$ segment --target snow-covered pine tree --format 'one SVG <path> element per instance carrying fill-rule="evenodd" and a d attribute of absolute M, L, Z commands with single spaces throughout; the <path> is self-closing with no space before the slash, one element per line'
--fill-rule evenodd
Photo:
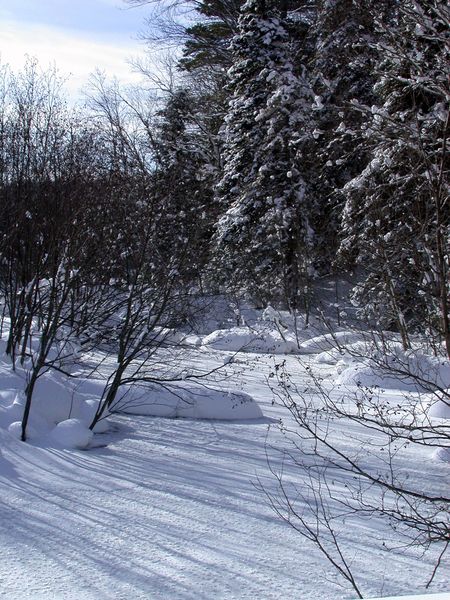
<path fill-rule="evenodd" d="M 450 339 L 448 307 L 449 290 L 449 176 L 450 164 L 447 149 L 450 90 L 448 73 L 449 59 L 449 32 L 450 8 L 444 0 L 402 0 L 396 27 L 384 31 L 379 45 L 380 59 L 377 66 L 378 78 L 375 90 L 379 98 L 378 104 L 371 107 L 357 106 L 367 118 L 365 137 L 371 150 L 370 160 L 363 171 L 344 187 L 347 200 L 343 217 L 341 255 L 357 255 L 357 263 L 364 268 L 364 277 L 357 289 L 356 298 L 384 325 L 396 325 L 403 337 L 403 344 L 408 347 L 408 328 L 415 323 L 444 339 L 450 357 Z"/>
<path fill-rule="evenodd" d="M 361 171 L 367 162 L 367 142 L 361 134 L 361 123 L 365 117 L 359 112 L 352 110 L 351 100 L 356 98 L 361 103 L 371 105 L 375 102 L 373 87 L 377 79 L 373 68 L 377 54 L 375 47 L 378 35 L 375 29 L 375 18 L 384 23 L 393 12 L 394 0 L 320 0 L 317 4 L 317 13 L 309 34 L 314 46 L 314 54 L 311 60 L 311 82 L 315 95 L 313 108 L 316 124 L 314 146 L 310 149 L 315 161 L 316 176 L 311 183 L 317 200 L 314 218 L 314 227 L 319 241 L 316 262 L 322 272 L 328 272 L 331 268 L 338 244 L 337 236 L 343 201 L 340 189 Z"/>
<path fill-rule="evenodd" d="M 217 196 L 225 211 L 218 223 L 215 238 L 215 256 L 224 281 L 246 290 L 258 302 L 263 304 L 276 299 L 284 300 L 287 306 L 295 308 L 309 268 L 309 250 L 313 236 L 309 223 L 306 187 L 299 159 L 302 144 L 311 126 L 308 122 L 312 98 L 305 78 L 297 75 L 291 57 L 292 47 L 286 25 L 279 16 L 266 14 L 264 3 L 250 0 L 242 8 L 238 33 L 232 40 L 233 65 L 229 72 L 229 84 L 232 94 L 224 127 L 223 176 L 217 187 Z"/>
<path fill-rule="evenodd" d="M 154 187 L 164 213 L 165 228 L 159 233 L 165 240 L 164 246 L 167 251 L 168 259 L 173 254 L 184 255 L 183 262 L 186 266 L 184 276 L 194 280 L 198 277 L 207 259 L 208 245 L 216 215 L 213 202 L 213 191 L 214 159 L 208 151 L 208 144 L 196 123 L 196 99 L 187 89 L 179 88 L 172 93 L 160 115 L 160 119 L 154 142 L 156 161 L 156 170 L 154 178 Z"/>
<path fill-rule="evenodd" d="M 183 56 L 180 61 L 182 68 L 190 72 L 199 69 L 221 67 L 230 68 L 230 56 L 229 43 L 232 36 L 237 27 L 239 12 L 242 0 L 201 0 L 195 4 L 195 8 L 198 18 L 197 22 L 187 28 L 185 34 L 185 40 L 183 48 Z"/>

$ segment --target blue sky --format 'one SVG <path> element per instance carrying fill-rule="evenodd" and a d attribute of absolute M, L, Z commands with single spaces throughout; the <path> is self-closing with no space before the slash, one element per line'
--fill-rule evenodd
<path fill-rule="evenodd" d="M 76 97 L 81 86 L 85 84 L 91 72 L 99 68 L 111 76 L 115 76 L 127 83 L 134 81 L 138 78 L 132 73 L 127 61 L 130 57 L 143 55 L 144 45 L 138 38 L 138 34 L 145 29 L 144 20 L 149 8 L 143 7 L 131 8 L 121 0 L 0 0 L 0 57 L 2 63 L 9 63 L 13 69 L 21 68 L 26 54 L 36 57 L 44 68 L 54 63 L 63 74 L 71 74 L 68 84 L 69 94 Z"/>

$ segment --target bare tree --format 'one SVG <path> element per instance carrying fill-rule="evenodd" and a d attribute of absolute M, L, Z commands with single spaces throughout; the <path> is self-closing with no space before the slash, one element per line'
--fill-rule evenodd
<path fill-rule="evenodd" d="M 351 563 L 348 547 L 341 542 L 345 520 L 355 518 L 360 523 L 366 519 L 380 519 L 390 525 L 397 546 L 418 547 L 421 552 L 430 552 L 435 562 L 425 587 L 431 584 L 450 544 L 450 498 L 447 487 L 437 479 L 434 487 L 424 487 L 422 482 L 410 477 L 406 466 L 408 453 L 415 450 L 425 454 L 431 450 L 447 452 L 450 444 L 450 427 L 445 421 L 428 416 L 429 407 L 436 403 L 450 407 L 450 396 L 439 376 L 439 360 L 435 360 L 436 370 L 421 361 L 420 352 L 404 353 L 399 344 L 374 334 L 371 340 L 349 348 L 345 351 L 353 360 L 364 361 L 365 366 L 381 380 L 394 377 L 398 384 L 407 384 L 415 392 L 404 392 L 403 399 L 388 396 L 377 384 L 369 385 L 355 377 L 356 387 L 341 387 L 325 382 L 314 367 L 302 365 L 308 375 L 307 381 L 300 385 L 295 383 L 284 362 L 277 364 L 274 373 L 278 384 L 271 387 L 289 415 L 280 425 L 287 443 L 283 448 L 268 448 L 269 466 L 277 482 L 276 491 L 264 490 L 275 512 L 304 537 L 316 545 L 359 596 L 363 597 L 362 573 Z M 283 463 L 298 471 L 302 483 L 295 485 L 285 477 L 285 468 L 275 468 L 274 456 L 281 453 Z M 344 349 L 329 350 L 339 356 Z"/>

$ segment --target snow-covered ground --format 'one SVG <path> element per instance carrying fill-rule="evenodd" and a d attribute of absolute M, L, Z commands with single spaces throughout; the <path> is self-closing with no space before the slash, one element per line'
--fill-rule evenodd
<path fill-rule="evenodd" d="M 208 370 L 223 364 L 223 372 L 207 387 L 193 388 L 191 383 L 182 381 L 175 400 L 153 389 L 152 401 L 145 403 L 140 395 L 127 400 L 128 409 L 141 415 L 121 414 L 108 416 L 109 432 L 95 434 L 87 450 L 64 449 L 64 427 L 75 440 L 83 420 L 67 424 L 73 413 L 73 390 L 69 393 L 71 413 L 60 416 L 60 426 L 36 420 L 37 435 L 26 444 L 18 441 L 14 427 L 8 432 L 8 412 L 19 408 L 7 408 L 0 434 L 0 597 L 7 599 L 46 598 L 87 600 L 122 599 L 210 600 L 355 598 L 355 592 L 345 586 L 322 554 L 272 511 L 265 492 L 276 493 L 277 483 L 272 473 L 283 469 L 283 482 L 301 490 L 308 478 L 280 453 L 288 442 L 278 423 L 293 424 L 285 408 L 275 401 L 269 384 L 275 363 L 283 360 L 295 386 L 315 399 L 308 368 L 312 366 L 330 388 L 347 371 L 341 392 L 348 395 L 352 385 L 360 385 L 362 377 L 381 377 L 362 362 L 355 368 L 354 355 L 332 351 L 329 340 L 313 328 L 297 354 L 293 354 L 293 340 L 278 327 L 269 336 L 261 330 L 253 339 L 244 326 L 212 335 L 184 350 L 181 358 L 187 370 Z M 424 593 L 437 553 L 422 554 L 418 548 L 398 548 L 390 527 L 374 518 L 361 520 L 354 515 L 347 518 L 340 533 L 341 543 L 367 597 Z M 421 486 L 448 494 L 450 463 L 434 458 L 432 450 L 411 448 L 402 455 L 402 468 Z M 450 592 L 450 560 L 445 558 L 428 592 Z M 356 422 L 340 423 L 339 434 L 350 448 L 359 439 Z M 11 406 L 15 377 L 4 373 L 0 406 Z M 77 389 L 79 417 L 98 384 L 94 382 Z M 388 381 L 386 396 L 398 401 L 402 392 Z M 236 351 L 237 338 L 247 335 L 244 351 Z M 60 382 L 52 374 L 47 382 L 46 393 Z M 446 364 L 436 367 L 438 375 L 446 378 Z M 164 419 L 158 411 L 163 404 L 168 410 Z M 347 344 L 359 342 L 342 334 Z M 280 356 L 284 342 L 287 355 Z M 438 406 L 436 418 L 444 417 Z"/>

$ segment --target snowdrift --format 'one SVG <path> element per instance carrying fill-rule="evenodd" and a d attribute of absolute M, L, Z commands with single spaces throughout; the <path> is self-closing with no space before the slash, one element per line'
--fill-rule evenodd
<path fill-rule="evenodd" d="M 237 352 L 239 351 L 246 352 L 276 354 L 289 354 L 297 352 L 298 348 L 295 338 L 291 333 L 281 334 L 278 330 L 274 330 L 267 328 L 261 328 L 255 329 L 247 327 L 236 327 L 229 329 L 217 330 L 208 335 L 203 338 L 203 345 L 213 349 Z"/>
<path fill-rule="evenodd" d="M 430 417 L 442 419 L 450 419 L 450 389 L 445 391 L 446 396 L 440 399 L 432 398 L 428 412 L 428 416 Z"/>
<path fill-rule="evenodd" d="M 107 381 L 98 379 L 68 378 L 54 371 L 48 371 L 39 378 L 36 384 L 27 429 L 27 440 L 41 444 L 66 448 L 87 448 L 91 442 L 93 433 L 104 433 L 110 429 L 107 410 L 91 432 L 89 428 L 98 408 Z M 252 397 L 244 393 L 220 391 L 197 385 L 181 382 L 168 385 L 147 384 L 143 386 L 121 386 L 112 410 L 134 414 L 160 417 L 229 420 L 239 420 L 258 419 L 262 417 L 262 411 Z M 0 429 L 7 430 L 14 439 L 21 439 L 22 421 L 25 403 L 24 389 L 26 381 L 26 372 L 20 368 L 14 372 L 9 364 L 0 360 Z"/>
<path fill-rule="evenodd" d="M 187 418 L 216 420 L 245 420 L 262 418 L 263 414 L 259 406 L 251 396 L 242 392 L 228 392 L 202 387 L 184 384 L 175 386 L 167 386 L 154 384 L 143 388 L 137 387 L 123 391 L 121 396 L 114 406 L 115 411 L 131 414 L 171 418 Z"/>
<path fill-rule="evenodd" d="M 368 335 L 365 336 L 362 332 L 342 331 L 332 333 L 328 333 L 323 335 L 319 335 L 306 340 L 299 345 L 299 351 L 303 354 L 313 354 L 326 352 L 327 353 L 330 351 L 339 353 L 339 348 L 364 340 Z"/>
<path fill-rule="evenodd" d="M 404 351 L 398 343 L 390 346 L 387 353 L 383 354 L 378 351 L 369 352 L 369 356 L 357 356 L 358 349 L 356 354 L 350 346 L 349 351 L 342 356 L 336 364 L 337 377 L 336 384 L 342 386 L 375 387 L 387 390 L 391 389 L 418 393 L 431 391 L 437 389 L 444 389 L 450 387 L 450 363 L 447 359 L 426 355 L 418 351 Z"/>

